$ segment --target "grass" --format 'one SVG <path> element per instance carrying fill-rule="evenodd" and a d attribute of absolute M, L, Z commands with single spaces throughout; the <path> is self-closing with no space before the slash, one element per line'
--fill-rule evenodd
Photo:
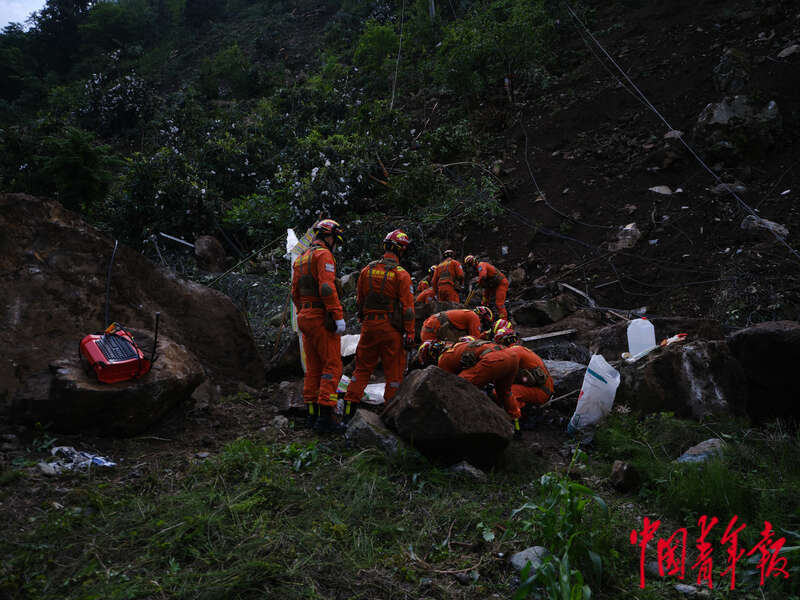
<path fill-rule="evenodd" d="M 64 476 L 46 483 L 70 490 L 26 513 L 27 520 L 4 523 L 0 572 L 0 597 L 37 599 L 142 598 L 440 598 L 536 597 L 655 598 L 674 598 L 674 579 L 649 576 L 646 590 L 638 589 L 638 554 L 628 539 L 631 529 L 641 529 L 643 514 L 664 521 L 659 536 L 686 525 L 693 541 L 698 514 L 716 515 L 723 523 L 733 513 L 749 526 L 740 539 L 750 548 L 764 519 L 771 521 L 790 547 L 798 544 L 798 503 L 790 500 L 800 478 L 796 435 L 776 427 L 755 431 L 736 423 L 699 425 L 660 415 L 641 420 L 629 415 L 615 415 L 599 430 L 595 447 L 576 454 L 569 468 L 557 468 L 515 443 L 485 483 L 450 474 L 411 452 L 392 459 L 375 450 L 349 448 L 341 438 L 315 439 L 300 431 L 281 441 L 264 436 L 239 438 L 205 461 L 181 459 L 151 461 L 137 477 L 111 472 Z M 796 550 L 788 555 L 792 578 L 758 587 L 756 563 L 742 561 L 735 597 L 722 595 L 725 580 L 717 577 L 713 594 L 722 597 L 793 598 L 799 556 Z M 703 465 L 681 465 L 671 462 L 687 447 L 710 436 L 709 427 L 729 441 L 725 458 Z M 638 491 L 624 496 L 613 491 L 606 480 L 612 460 L 625 458 L 639 469 L 644 483 Z M 509 555 L 534 545 L 545 545 L 553 556 L 538 576 L 519 576 L 508 563 Z M 26 470 L 6 470 L 1 476 L 0 499 L 6 507 L 11 490 L 28 486 Z M 723 550 L 717 550 L 717 565 L 724 565 Z M 697 575 L 687 568 L 687 584 Z M 710 539 L 719 549 L 719 532 Z"/>

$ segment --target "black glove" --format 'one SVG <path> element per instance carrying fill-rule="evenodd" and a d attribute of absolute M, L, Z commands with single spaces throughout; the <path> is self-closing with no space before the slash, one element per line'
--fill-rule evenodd
<path fill-rule="evenodd" d="M 408 333 L 404 333 L 402 337 L 403 341 L 403 345 L 404 349 L 409 350 L 415 346 L 415 338 L 414 334 Z"/>

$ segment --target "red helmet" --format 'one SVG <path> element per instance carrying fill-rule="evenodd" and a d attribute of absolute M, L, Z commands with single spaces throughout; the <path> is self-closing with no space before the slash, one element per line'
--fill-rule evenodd
<path fill-rule="evenodd" d="M 492 322 L 493 316 L 491 309 L 485 306 L 478 306 L 472 310 L 480 317 L 482 323 L 488 324 Z"/>
<path fill-rule="evenodd" d="M 518 342 L 518 337 L 516 333 L 513 329 L 507 328 L 501 328 L 495 332 L 494 337 L 494 341 L 503 345 L 508 346 L 512 345 Z"/>
<path fill-rule="evenodd" d="M 437 340 L 429 340 L 422 343 L 419 348 L 417 354 L 417 359 L 422 363 L 426 365 L 431 365 L 436 363 L 445 346 L 444 342 Z"/>
<path fill-rule="evenodd" d="M 423 279 L 424 280 L 420 281 L 418 286 L 417 291 L 422 291 L 429 288 L 430 286 L 429 282 L 427 280 Z"/>
<path fill-rule="evenodd" d="M 465 257 L 463 261 L 464 265 L 470 266 L 474 266 L 477 265 L 477 261 L 475 256 L 470 254 Z"/>
<path fill-rule="evenodd" d="M 384 240 L 384 247 L 388 249 L 391 248 L 398 248 L 403 250 L 407 249 L 411 242 L 406 233 L 399 229 L 397 229 L 387 234 Z"/>
<path fill-rule="evenodd" d="M 495 335 L 501 328 L 513 329 L 513 326 L 511 322 L 503 318 L 499 318 L 494 324 L 492 331 Z"/>
<path fill-rule="evenodd" d="M 448 249 L 443 252 L 443 257 L 446 258 L 452 258 L 455 256 L 455 252 L 451 249 Z"/>
<path fill-rule="evenodd" d="M 333 235 L 339 243 L 343 243 L 343 236 L 342 238 L 343 231 L 339 223 L 331 219 L 324 219 L 317 222 L 313 227 L 313 231 L 316 237 L 328 235 Z"/>

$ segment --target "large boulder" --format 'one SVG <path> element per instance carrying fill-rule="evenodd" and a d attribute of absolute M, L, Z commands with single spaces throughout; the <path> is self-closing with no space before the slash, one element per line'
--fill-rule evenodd
<path fill-rule="evenodd" d="M 383 412 L 382 417 L 386 425 L 426 455 L 439 458 L 449 465 L 464 460 L 483 468 L 488 468 L 495 464 L 513 437 L 513 428 L 505 411 L 496 405 L 480 390 L 465 380 L 433 366 L 414 371 L 405 377 L 396 395 Z"/>
<path fill-rule="evenodd" d="M 581 388 L 587 365 L 570 361 L 550 360 L 544 360 L 544 363 L 553 379 L 555 394 L 560 395 Z"/>
<path fill-rule="evenodd" d="M 56 432 L 91 432 L 101 435 L 135 435 L 149 428 L 173 408 L 191 397 L 195 389 L 205 378 L 201 362 L 183 347 L 160 335 L 158 345 L 158 358 L 148 373 L 136 380 L 112 384 L 101 383 L 86 373 L 77 357 L 57 360 L 49 366 L 50 377 L 29 378 L 26 386 L 14 398 L 13 413 L 25 421 L 46 423 Z"/>
<path fill-rule="evenodd" d="M 391 456 L 395 456 L 407 449 L 406 443 L 396 435 L 388 429 L 377 414 L 368 410 L 360 409 L 348 425 L 345 438 L 357 447 L 373 447 L 381 450 Z"/>
<path fill-rule="evenodd" d="M 0 342 L 5 350 L 0 361 L 0 410 L 5 401 L 14 404 L 14 397 L 30 378 L 49 380 L 53 376 L 49 366 L 63 358 L 76 359 L 78 343 L 87 333 L 97 333 L 105 328 L 106 273 L 114 245 L 113 241 L 56 202 L 20 194 L 0 194 L 0 310 L 4 316 L 4 324 L 0 331 Z M 264 383 L 263 362 L 244 318 L 227 296 L 206 286 L 190 282 L 153 264 L 133 249 L 120 245 L 117 251 L 110 281 L 109 318 L 135 330 L 152 330 L 154 312 L 162 313 L 160 333 L 196 356 L 209 376 L 219 383 L 241 381 L 259 389 Z"/>
<path fill-rule="evenodd" d="M 512 310 L 512 316 L 514 321 L 520 325 L 536 327 L 560 321 L 577 310 L 578 305 L 574 296 L 569 294 L 560 294 L 552 299 L 537 300 L 530 302 L 524 302 L 515 306 Z"/>
<path fill-rule="evenodd" d="M 699 115 L 695 128 L 695 139 L 713 159 L 726 161 L 731 164 L 743 157 L 762 153 L 776 144 L 784 131 L 780 111 L 775 101 L 770 101 L 764 105 L 758 105 L 749 97 L 742 95 L 725 97 L 720 103 L 709 103 Z"/>
<path fill-rule="evenodd" d="M 746 402 L 745 376 L 741 365 L 733 355 L 725 341 L 696 341 L 685 343 L 677 343 L 657 349 L 634 363 L 622 361 L 615 365 L 621 375 L 621 382 L 616 394 L 616 401 L 627 405 L 638 411 L 649 412 L 669 411 L 680 417 L 690 417 L 701 419 L 711 416 L 743 412 Z"/>
<path fill-rule="evenodd" d="M 749 399 L 747 406 L 748 413 L 755 419 L 777 417 L 800 417 L 800 378 L 795 376 L 796 361 L 800 358 L 800 324 L 796 321 L 777 321 L 761 323 L 752 327 L 735 332 L 728 337 L 728 343 L 744 372 Z"/>

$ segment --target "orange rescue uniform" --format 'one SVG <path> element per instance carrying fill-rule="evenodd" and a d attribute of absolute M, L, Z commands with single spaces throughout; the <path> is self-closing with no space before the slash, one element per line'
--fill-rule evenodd
<path fill-rule="evenodd" d="M 516 353 L 501 345 L 488 341 L 477 340 L 472 342 L 458 342 L 443 352 L 438 361 L 439 368 L 454 374 L 472 383 L 477 387 L 482 388 L 490 383 L 494 384 L 498 404 L 503 406 L 512 419 L 517 419 L 520 415 L 520 411 L 516 401 L 511 398 L 511 391 L 512 385 L 517 374 L 519 359 Z"/>
<path fill-rule="evenodd" d="M 434 301 L 434 293 L 433 288 L 427 287 L 416 296 L 415 303 L 426 304 Z"/>
<path fill-rule="evenodd" d="M 482 288 L 482 305 L 496 308 L 498 318 L 507 318 L 507 312 L 505 306 L 505 302 L 509 284 L 507 278 L 495 267 L 487 262 L 480 262 L 477 264 L 478 278 L 477 285 Z"/>
<path fill-rule="evenodd" d="M 435 295 L 439 301 L 460 302 L 458 291 L 462 286 L 464 277 L 463 269 L 459 262 L 451 258 L 448 258 L 436 267 L 435 273 L 431 284 L 434 290 Z"/>
<path fill-rule="evenodd" d="M 356 354 L 356 367 L 347 389 L 345 401 L 358 404 L 380 357 L 386 381 L 383 399 L 387 402 L 393 398 L 400 384 L 406 365 L 406 356 L 403 346 L 402 333 L 414 335 L 414 303 L 410 274 L 398 264 L 398 256 L 388 250 L 381 260 L 371 262 L 360 272 L 357 288 L 357 301 L 362 322 L 362 328 Z"/>
<path fill-rule="evenodd" d="M 443 340 L 456 341 L 461 337 L 469 335 L 477 338 L 481 337 L 481 321 L 476 313 L 468 309 L 454 309 L 433 314 L 424 321 L 421 329 L 420 336 L 422 342 L 432 340 Z"/>
<path fill-rule="evenodd" d="M 519 357 L 519 368 L 517 380 L 512 386 L 511 396 L 517 404 L 520 411 L 525 404 L 542 405 L 554 394 L 554 382 L 542 359 L 533 351 L 521 345 L 514 345 L 507 348 Z M 529 379 L 525 384 L 519 380 L 523 375 L 524 370 L 528 370 L 533 374 L 542 377 L 525 377 Z"/>
<path fill-rule="evenodd" d="M 331 329 L 326 328 L 326 314 L 330 315 L 328 319 L 329 327 L 337 320 L 343 319 L 343 311 L 335 285 L 336 265 L 333 255 L 321 240 L 315 240 L 307 251 L 297 258 L 293 266 L 292 299 L 297 311 L 297 322 L 302 335 L 303 346 L 306 356 L 306 370 L 303 388 L 304 403 L 335 407 L 338 401 L 337 387 L 342 374 L 341 347 L 341 338 Z"/>

